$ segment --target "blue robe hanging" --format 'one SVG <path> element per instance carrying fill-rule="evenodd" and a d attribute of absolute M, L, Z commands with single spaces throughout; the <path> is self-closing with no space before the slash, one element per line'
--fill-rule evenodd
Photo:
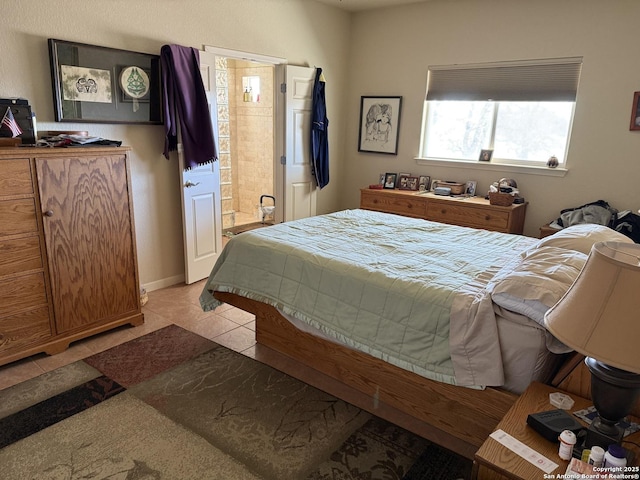
<path fill-rule="evenodd" d="M 317 68 L 313 91 L 311 139 L 311 157 L 314 173 L 318 187 L 321 189 L 329 183 L 329 158 L 328 135 L 328 126 L 329 122 L 326 113 L 325 83 L 321 68 Z"/>

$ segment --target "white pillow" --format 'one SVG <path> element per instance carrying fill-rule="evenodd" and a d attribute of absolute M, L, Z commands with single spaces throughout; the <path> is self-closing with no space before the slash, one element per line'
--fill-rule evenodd
<path fill-rule="evenodd" d="M 611 241 L 633 243 L 632 239 L 608 227 L 597 224 L 579 224 L 567 227 L 551 235 L 540 240 L 537 245 L 539 247 L 559 247 L 574 250 L 588 255 L 593 245 L 598 242 Z"/>
<path fill-rule="evenodd" d="M 488 287 L 494 303 L 507 310 L 526 316 L 545 328 L 544 316 L 548 309 L 555 305 L 574 282 L 586 261 L 587 255 L 577 251 L 563 248 L 545 246 L 531 249 L 523 253 L 524 257 L 511 271 L 500 272 Z M 556 340 L 548 339 L 547 344 L 548 348 L 555 353 L 564 353 L 572 350 Z"/>

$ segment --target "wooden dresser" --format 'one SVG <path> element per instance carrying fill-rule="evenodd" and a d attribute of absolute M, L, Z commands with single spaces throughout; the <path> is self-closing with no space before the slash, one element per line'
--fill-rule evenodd
<path fill-rule="evenodd" d="M 60 149 L 40 148 L 0 148 L 0 365 L 41 352 L 53 354 L 66 350 L 70 342 L 125 324 L 143 324 L 141 308 L 129 168 L 128 147 L 89 147 Z"/>
<path fill-rule="evenodd" d="M 371 189 L 361 189 L 360 208 L 401 215 L 445 223 L 507 233 L 522 234 L 524 225 L 527 203 L 520 204 L 507 207 L 490 205 L 489 201 L 480 197 L 460 198 L 456 197 L 438 196 L 431 193 L 421 193 L 410 191 L 385 189 L 381 190 Z"/>

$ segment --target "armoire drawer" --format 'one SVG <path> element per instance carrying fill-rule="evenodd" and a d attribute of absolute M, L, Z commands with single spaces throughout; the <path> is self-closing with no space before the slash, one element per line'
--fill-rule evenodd
<path fill-rule="evenodd" d="M 0 240 L 0 277 L 31 270 L 43 268 L 42 258 L 42 254 L 40 246 L 40 237 L 36 235 L 17 239 L 5 240 Z"/>
<path fill-rule="evenodd" d="M 40 272 L 36 273 L 0 279 L 0 298 L 2 298 L 2 302 L 0 302 L 0 317 L 10 316 L 32 307 L 47 305 L 47 298 L 45 286 L 44 274 Z"/>
<path fill-rule="evenodd" d="M 32 198 L 21 199 L 5 200 L 0 201 L 0 237 L 9 235 L 38 232 L 35 200 Z"/>
<path fill-rule="evenodd" d="M 26 159 L 17 159 L 3 160 L 0 164 L 0 195 L 5 196 L 27 194 L 34 194 L 33 185 L 31 173 L 30 160 Z"/>
<path fill-rule="evenodd" d="M 38 342 L 52 336 L 51 327 L 49 316 L 49 310 L 47 305 L 39 308 L 17 314 L 12 316 L 0 318 L 0 353 L 9 350 L 16 350 Z"/>

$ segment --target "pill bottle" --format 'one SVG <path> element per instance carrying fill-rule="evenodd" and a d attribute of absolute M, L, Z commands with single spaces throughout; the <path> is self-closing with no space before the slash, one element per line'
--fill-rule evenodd
<path fill-rule="evenodd" d="M 591 464 L 594 467 L 602 467 L 605 453 L 603 448 L 598 446 L 593 446 L 590 452 L 587 463 Z"/>
<path fill-rule="evenodd" d="M 627 463 L 626 452 L 624 448 L 617 444 L 613 444 L 608 447 L 606 454 L 605 452 L 604 459 L 603 468 L 608 469 L 619 467 L 625 467 Z"/>
<path fill-rule="evenodd" d="M 572 457 L 573 447 L 576 443 L 577 440 L 575 434 L 569 430 L 565 430 L 560 434 L 559 439 L 560 442 L 558 456 L 563 460 L 570 460 Z"/>

